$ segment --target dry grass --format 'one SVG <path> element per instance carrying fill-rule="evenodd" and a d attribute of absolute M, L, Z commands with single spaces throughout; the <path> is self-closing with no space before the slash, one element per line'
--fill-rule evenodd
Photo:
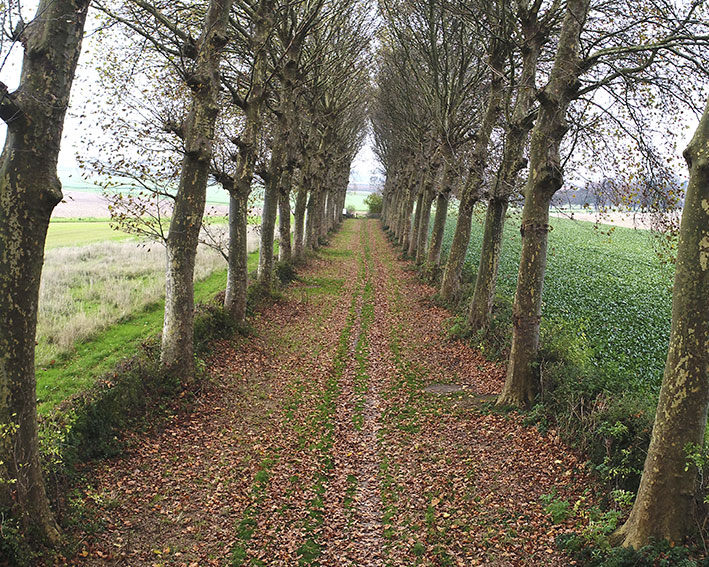
<path fill-rule="evenodd" d="M 70 350 L 74 344 L 110 326 L 125 317 L 164 297 L 165 271 L 165 249 L 160 246 L 145 247 L 133 242 L 105 242 L 76 247 L 57 248 L 46 252 L 40 296 L 37 336 L 36 365 L 47 365 L 59 355 Z M 225 267 L 225 262 L 219 254 L 205 247 L 198 252 L 195 280 L 205 279 L 211 272 Z"/>

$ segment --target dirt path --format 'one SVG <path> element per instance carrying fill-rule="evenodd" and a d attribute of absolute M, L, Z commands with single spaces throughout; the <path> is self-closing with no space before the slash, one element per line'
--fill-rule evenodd
<path fill-rule="evenodd" d="M 551 492 L 574 503 L 587 485 L 576 460 L 554 437 L 522 425 L 520 416 L 493 414 L 480 401 L 501 388 L 503 372 L 463 343 L 446 341 L 442 324 L 449 314 L 429 302 L 433 290 L 420 284 L 406 263 L 400 262 L 375 221 L 348 221 L 329 249 L 325 249 L 281 299 L 254 319 L 254 335 L 216 344 L 208 366 L 212 384 L 190 415 L 177 415 L 162 426 L 132 439 L 131 449 L 119 459 L 104 462 L 83 472 L 93 480 L 90 489 L 75 497 L 83 502 L 79 554 L 70 564 L 140 566 L 266 565 L 270 566 L 569 565 L 569 560 L 554 549 L 554 538 L 565 526 L 553 526 L 541 507 L 540 497 Z M 449 395 L 426 391 L 439 384 L 455 384 L 462 390 Z"/>

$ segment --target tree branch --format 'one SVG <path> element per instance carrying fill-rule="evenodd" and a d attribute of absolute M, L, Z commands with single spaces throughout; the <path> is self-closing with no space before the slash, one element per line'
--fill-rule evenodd
<path fill-rule="evenodd" d="M 0 82 L 0 117 L 5 123 L 9 124 L 16 119 L 22 114 L 22 109 L 15 99 L 14 93 L 10 93 L 8 87 L 2 82 Z"/>

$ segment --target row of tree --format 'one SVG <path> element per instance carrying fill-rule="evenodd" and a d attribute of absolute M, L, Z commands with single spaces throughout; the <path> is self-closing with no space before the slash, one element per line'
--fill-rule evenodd
<path fill-rule="evenodd" d="M 669 1 L 516 0 L 512 1 L 381 0 L 383 24 L 372 114 L 376 151 L 386 171 L 383 220 L 401 246 L 430 275 L 440 277 L 439 294 L 443 300 L 455 300 L 460 290 L 462 269 L 470 237 L 474 205 L 487 202 L 482 249 L 473 295 L 467 310 L 467 321 L 473 332 L 487 327 L 493 305 L 506 211 L 511 198 L 524 199 L 521 222 L 522 248 L 513 313 L 513 335 L 505 385 L 497 404 L 529 408 L 538 392 L 537 359 L 551 202 L 578 156 L 595 162 L 575 166 L 577 173 L 599 176 L 604 164 L 614 164 L 627 179 L 643 178 L 661 197 L 673 175 L 664 165 L 657 130 L 704 100 L 709 58 L 707 3 L 701 0 Z M 686 446 L 703 442 L 709 399 L 708 263 L 709 207 L 707 203 L 707 116 L 685 154 L 691 172 L 678 259 L 673 329 L 660 405 L 641 488 L 631 517 L 617 536 L 626 545 L 637 547 L 655 540 L 681 541 L 691 529 L 695 468 L 687 466 Z M 458 202 L 453 240 L 445 265 L 440 261 L 444 230 L 452 194 Z M 435 203 L 433 227 L 428 224 Z"/>
<path fill-rule="evenodd" d="M 193 321 L 194 307 L 194 265 L 204 217 L 207 185 L 211 180 L 229 192 L 228 280 L 224 306 L 238 324 L 246 317 L 247 264 L 246 245 L 248 198 L 258 180 L 264 188 L 258 283 L 268 293 L 273 283 L 275 219 L 280 218 L 280 259 L 286 263 L 302 258 L 306 249 L 318 249 L 323 237 L 340 221 L 352 161 L 364 140 L 370 84 L 368 54 L 371 32 L 371 12 L 361 0 L 207 0 L 195 2 L 127 0 L 120 2 L 93 2 L 99 14 L 95 35 L 100 37 L 99 82 L 109 87 L 101 121 L 114 125 L 94 141 L 108 159 L 88 160 L 105 173 L 138 179 L 150 194 L 169 198 L 165 309 L 160 360 L 165 371 L 188 382 L 194 375 Z M 20 44 L 25 54 L 18 89 L 12 90 L 0 82 L 0 116 L 7 125 L 7 137 L 0 161 L 0 447 L 0 510 L 9 511 L 19 520 L 30 540 L 56 543 L 60 536 L 46 496 L 39 457 L 34 356 L 38 295 L 49 216 L 63 197 L 56 169 L 63 127 L 89 10 L 90 0 L 40 0 L 34 18 L 26 22 L 19 2 L 3 3 L 4 50 Z M 295 196 L 294 240 L 291 250 L 291 195 Z M 128 114 L 119 104 L 131 100 Z M 162 235 L 162 222 L 153 227 Z M 147 204 L 137 208 L 148 214 Z"/>

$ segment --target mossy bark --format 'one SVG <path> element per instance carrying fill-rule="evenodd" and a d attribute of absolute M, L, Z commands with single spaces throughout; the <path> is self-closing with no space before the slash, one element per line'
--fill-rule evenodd
<path fill-rule="evenodd" d="M 568 107 L 577 91 L 580 71 L 578 53 L 581 34 L 589 8 L 589 0 L 569 0 L 564 17 L 555 58 L 548 83 L 539 94 L 540 104 L 539 114 L 531 136 L 529 176 L 525 192 L 525 202 L 522 215 L 522 249 L 513 312 L 513 336 L 505 384 L 497 403 L 503 406 L 529 407 L 533 402 L 538 386 L 538 375 L 536 368 L 541 318 L 541 306 L 549 227 L 549 206 L 554 193 L 562 186 L 563 178 L 560 154 L 560 145 L 568 128 L 566 118 Z"/>
<path fill-rule="evenodd" d="M 62 199 L 61 184 L 57 175 L 57 163 L 66 112 L 80 50 L 89 2 L 82 0 L 40 0 L 35 18 L 19 34 L 25 49 L 19 88 L 10 94 L 0 82 L 0 117 L 7 123 L 7 134 L 0 161 L 0 514 L 9 512 L 17 518 L 30 542 L 54 545 L 59 542 L 59 532 L 47 499 L 39 457 L 36 404 L 35 345 L 39 290 L 47 231 L 52 210 Z"/>
<path fill-rule="evenodd" d="M 625 546 L 639 548 L 656 541 L 667 540 L 672 544 L 680 544 L 691 534 L 694 524 L 697 469 L 688 462 L 687 446 L 703 447 L 709 404 L 709 106 L 708 103 L 698 128 L 685 153 L 690 173 L 680 230 L 673 294 L 672 324 L 669 348 L 654 426 L 638 494 L 629 518 L 615 536 Z"/>
<path fill-rule="evenodd" d="M 220 83 L 219 66 L 221 58 L 221 52 L 227 41 L 227 29 L 231 0 L 210 0 L 204 24 L 204 30 L 198 44 L 198 52 L 193 78 L 191 109 L 185 121 L 185 152 L 167 240 L 166 296 L 161 351 L 161 365 L 181 378 L 190 379 L 194 374 L 193 318 L 194 314 L 194 266 L 205 203 L 216 120 L 219 113 L 219 97 Z"/>
<path fill-rule="evenodd" d="M 292 258 L 291 229 L 291 213 L 290 196 L 293 174 L 291 170 L 287 169 L 284 172 L 279 190 L 279 262 L 291 262 Z"/>
<path fill-rule="evenodd" d="M 508 204 L 507 198 L 500 198 L 492 197 L 488 203 L 480 259 L 473 295 L 468 311 L 467 320 L 469 327 L 474 331 L 486 328 L 489 324 L 491 314 L 494 302 L 501 250 L 502 246 L 504 225 Z"/>
<path fill-rule="evenodd" d="M 307 189 L 303 184 L 301 175 L 301 182 L 298 188 L 296 199 L 294 215 L 293 257 L 297 260 L 301 260 L 304 254 L 305 238 L 305 219 L 308 194 Z"/>

